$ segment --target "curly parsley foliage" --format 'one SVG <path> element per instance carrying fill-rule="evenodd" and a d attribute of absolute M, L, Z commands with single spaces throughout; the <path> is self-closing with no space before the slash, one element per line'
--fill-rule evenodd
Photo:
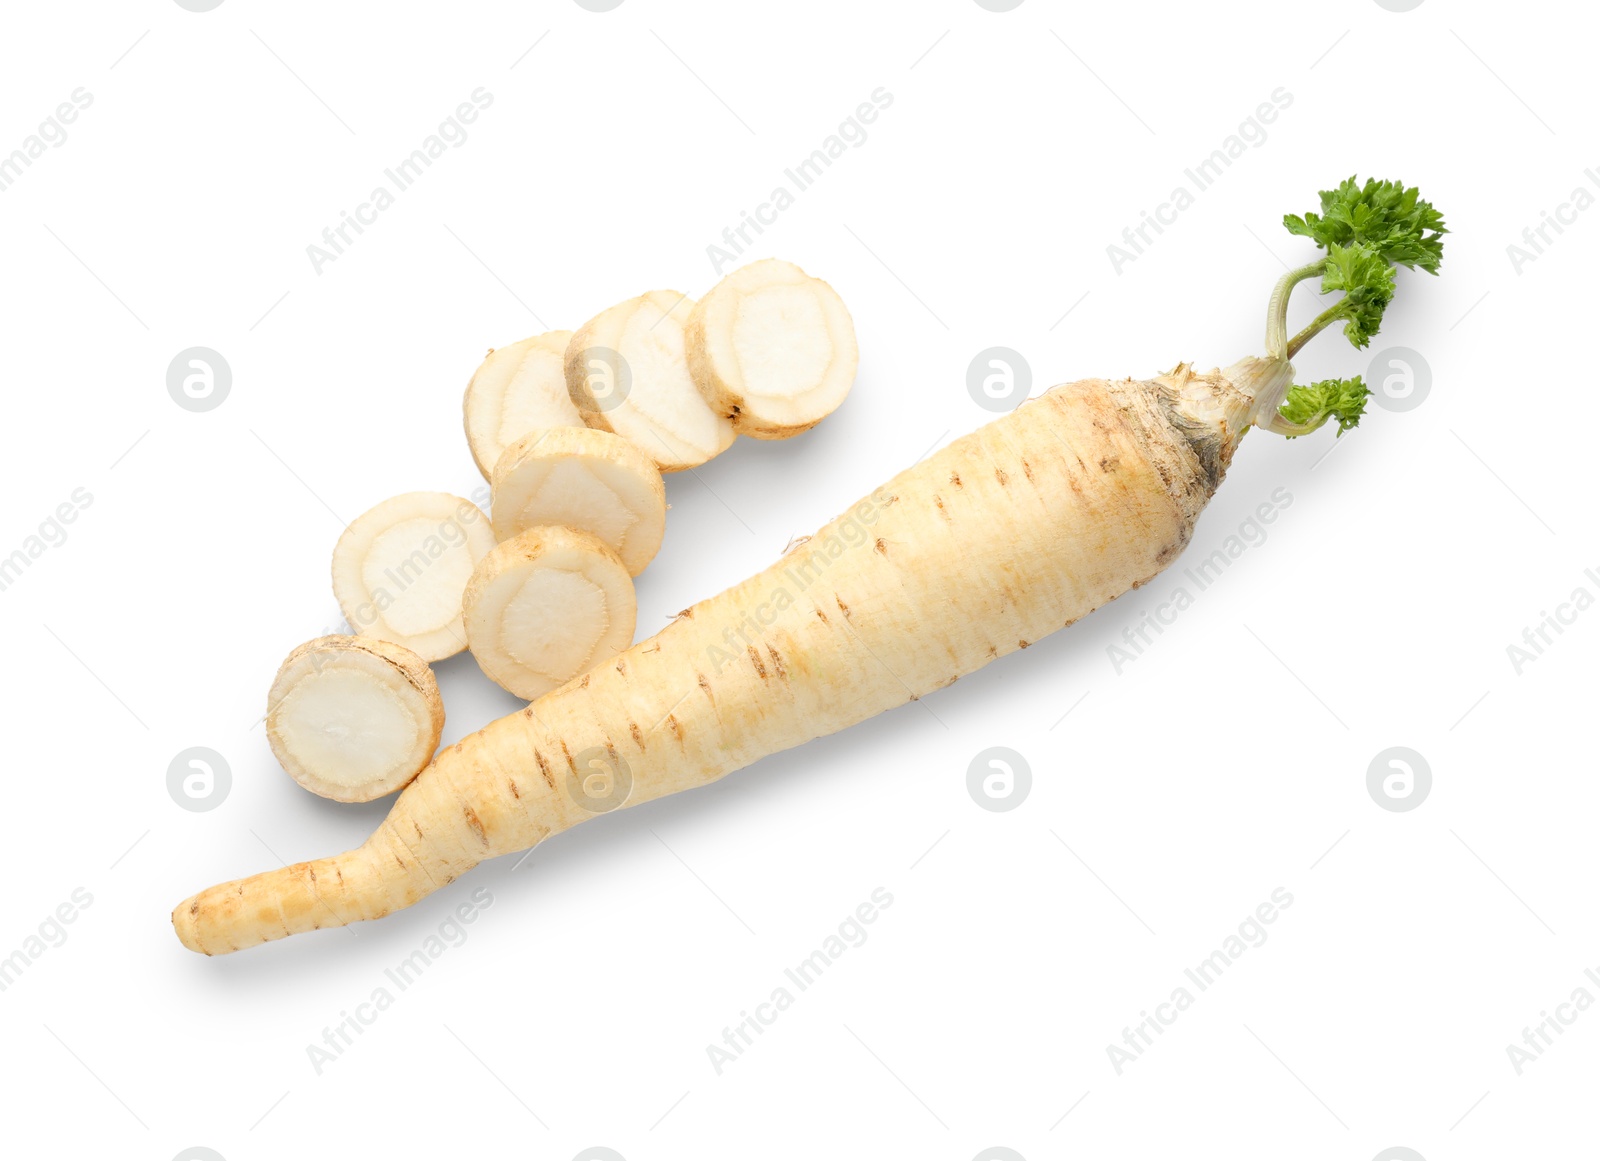
<path fill-rule="evenodd" d="M 1307 386 L 1297 385 L 1291 387 L 1279 413 L 1287 423 L 1301 429 L 1292 433 L 1290 437 L 1307 434 L 1318 429 L 1331 418 L 1337 420 L 1339 435 L 1355 427 L 1364 413 L 1367 400 L 1371 393 L 1358 375 L 1350 379 L 1332 379 L 1320 381 Z"/>
<path fill-rule="evenodd" d="M 1291 233 L 1310 237 L 1323 249 L 1360 244 L 1371 247 L 1387 262 L 1437 274 L 1442 258 L 1442 235 L 1448 232 L 1441 213 L 1420 197 L 1417 187 L 1406 188 L 1403 183 L 1370 179 L 1358 186 L 1354 175 L 1335 189 L 1320 192 L 1322 214 L 1286 215 L 1283 223 Z"/>
<path fill-rule="evenodd" d="M 1269 320 L 1269 348 L 1274 330 L 1281 337 L 1288 285 L 1321 273 L 1323 292 L 1342 292 L 1343 297 L 1316 317 L 1306 328 L 1282 345 L 1291 358 L 1318 332 L 1341 320 L 1345 336 L 1357 349 L 1366 347 L 1378 330 L 1396 289 L 1395 266 L 1437 274 L 1442 261 L 1443 235 L 1448 232 L 1442 214 L 1415 189 L 1398 182 L 1369 179 L 1359 184 L 1353 175 L 1335 189 L 1320 191 L 1321 212 L 1284 216 L 1284 226 L 1292 233 L 1310 238 L 1327 252 L 1324 260 L 1286 275 L 1283 292 L 1275 292 L 1276 329 Z M 1336 418 L 1341 433 L 1357 425 L 1370 393 L 1359 377 L 1291 387 L 1277 414 L 1284 434 L 1303 435 Z"/>
<path fill-rule="evenodd" d="M 1347 320 L 1343 332 L 1355 348 L 1364 348 L 1379 330 L 1384 312 L 1394 295 L 1395 285 L 1394 269 L 1378 250 L 1366 243 L 1344 244 L 1334 243 L 1331 248 L 1324 268 L 1322 286 L 1323 292 L 1342 291 L 1345 295 L 1318 320 L 1324 325 L 1340 319 Z"/>

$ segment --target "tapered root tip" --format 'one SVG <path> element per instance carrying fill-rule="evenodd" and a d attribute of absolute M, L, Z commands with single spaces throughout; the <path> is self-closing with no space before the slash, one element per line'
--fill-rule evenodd
<path fill-rule="evenodd" d="M 297 933 L 345 924 L 384 913 L 363 900 L 384 899 L 382 888 L 375 893 L 371 864 L 358 849 L 340 856 L 301 863 L 208 888 L 178 905 L 170 916 L 179 941 L 190 950 L 208 955 L 226 954 Z"/>
<path fill-rule="evenodd" d="M 200 896 L 196 895 L 178 905 L 171 914 L 172 924 L 181 943 L 190 950 L 208 955 L 212 954 L 201 942 L 199 932 Z"/>
<path fill-rule="evenodd" d="M 281 903 L 286 896 L 315 890 L 310 864 L 303 863 L 243 879 L 213 886 L 182 902 L 172 912 L 172 921 L 180 942 L 189 949 L 209 956 L 234 952 L 311 928 L 291 924 Z"/>

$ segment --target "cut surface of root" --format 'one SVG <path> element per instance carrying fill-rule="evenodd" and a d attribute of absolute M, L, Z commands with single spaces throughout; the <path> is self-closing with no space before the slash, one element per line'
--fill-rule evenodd
<path fill-rule="evenodd" d="M 790 263 L 771 258 L 744 266 L 728 275 L 694 307 L 685 328 L 688 369 L 705 399 L 719 415 L 731 417 L 736 432 L 764 439 L 786 438 L 811 428 L 840 405 L 853 384 L 858 364 L 858 347 L 851 316 L 834 288 Z"/>
<path fill-rule="evenodd" d="M 405 645 L 429 663 L 451 656 L 467 647 L 461 614 L 463 592 L 475 566 L 494 547 L 494 534 L 488 517 L 469 501 L 447 493 L 418 492 L 399 495 L 377 505 L 349 525 L 335 547 L 332 568 L 334 593 L 345 617 L 357 634 Z"/>
<path fill-rule="evenodd" d="M 490 478 L 501 453 L 508 445 L 535 429 L 583 425 L 583 420 L 567 389 L 563 368 L 564 355 L 573 332 L 552 331 L 491 351 L 468 383 L 463 404 L 465 430 L 474 460 L 486 480 Z"/>
<path fill-rule="evenodd" d="M 652 458 L 662 473 L 698 467 L 730 446 L 736 436 L 731 421 L 708 405 L 690 375 L 686 359 L 683 329 L 695 304 L 686 295 L 659 289 L 609 308 L 575 332 L 564 357 L 567 386 L 587 426 L 624 436 Z"/>
<path fill-rule="evenodd" d="M 271 748 L 286 772 L 305 789 L 340 802 L 368 802 L 404 787 L 429 763 L 437 749 L 445 717 L 437 684 L 426 662 L 411 650 L 387 641 L 351 636 L 327 636 L 305 643 L 290 653 L 276 676 L 268 696 L 266 731 Z"/>
<path fill-rule="evenodd" d="M 493 474 L 493 528 L 497 540 L 505 541 L 537 525 L 560 525 L 591 534 L 616 553 L 631 576 L 641 573 L 658 551 L 664 534 L 666 508 L 664 483 L 654 462 L 630 441 L 612 433 L 584 428 L 553 428 L 530 433 L 506 449 Z"/>
<path fill-rule="evenodd" d="M 479 565 L 468 586 L 465 599 L 465 625 L 472 652 L 486 675 L 516 696 L 533 701 L 631 646 L 636 620 L 636 604 L 632 580 L 618 555 L 592 535 L 557 526 L 538 526 L 495 547 Z"/>

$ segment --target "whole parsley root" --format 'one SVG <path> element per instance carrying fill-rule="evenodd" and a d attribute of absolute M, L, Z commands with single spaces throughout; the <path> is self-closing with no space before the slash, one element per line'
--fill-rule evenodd
<path fill-rule="evenodd" d="M 444 751 L 401 794 L 388 818 L 367 841 L 349 852 L 211 887 L 177 906 L 171 919 L 184 946 L 209 954 L 230 952 L 292 934 L 387 915 L 446 885 L 485 859 L 522 850 L 599 812 L 701 786 L 770 755 L 917 699 L 1072 622 L 1159 573 L 1178 558 L 1250 426 L 1301 436 L 1332 420 L 1345 430 L 1359 421 L 1367 390 L 1355 379 L 1292 387 L 1291 354 L 1336 320 L 1359 348 L 1375 333 L 1394 290 L 1394 264 L 1438 268 L 1444 225 L 1431 206 L 1397 183 L 1351 182 L 1323 195 L 1322 213 L 1287 221 L 1327 250 L 1324 258 L 1285 277 L 1269 300 L 1267 353 L 1205 374 L 1184 364 L 1147 380 L 1087 379 L 1059 386 L 903 471 L 754 577 L 690 608 L 659 633 Z M 1345 296 L 1291 340 L 1285 332 L 1286 303 L 1295 283 L 1317 275 Z"/>

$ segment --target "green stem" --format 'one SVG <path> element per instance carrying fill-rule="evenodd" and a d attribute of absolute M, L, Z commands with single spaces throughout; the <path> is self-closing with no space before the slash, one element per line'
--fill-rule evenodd
<path fill-rule="evenodd" d="M 1269 356 L 1287 360 L 1293 353 L 1287 342 L 1287 304 L 1293 288 L 1300 282 L 1322 273 L 1327 261 L 1325 257 L 1314 262 L 1288 272 L 1276 284 L 1269 299 L 1266 340 L 1266 346 Z"/>
<path fill-rule="evenodd" d="M 1320 314 L 1309 324 L 1289 341 L 1287 350 L 1290 359 L 1315 336 L 1332 323 L 1343 317 L 1341 310 L 1342 300 Z"/>

